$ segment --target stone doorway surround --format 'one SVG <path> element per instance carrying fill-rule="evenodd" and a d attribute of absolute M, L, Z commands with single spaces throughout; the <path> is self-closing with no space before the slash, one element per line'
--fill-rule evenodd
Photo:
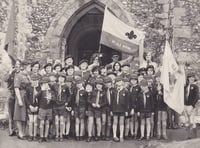
<path fill-rule="evenodd" d="M 65 6 L 61 9 L 52 21 L 50 26 L 45 37 L 44 44 L 44 45 L 47 50 L 47 56 L 54 59 L 59 59 L 63 62 L 65 57 L 65 53 L 67 49 L 67 40 L 71 30 L 78 20 L 83 16 L 89 11 L 92 9 L 96 8 L 102 11 L 104 11 L 105 6 L 109 6 L 107 7 L 119 18 L 125 23 L 131 25 L 129 26 L 134 26 L 134 24 L 129 14 L 125 9 L 125 8 L 120 0 L 69 0 Z"/>

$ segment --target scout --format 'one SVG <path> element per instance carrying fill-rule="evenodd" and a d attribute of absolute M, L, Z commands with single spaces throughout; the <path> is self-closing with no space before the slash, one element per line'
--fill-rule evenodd
<path fill-rule="evenodd" d="M 40 90 L 39 84 L 40 76 L 39 76 L 36 74 L 35 74 L 31 76 L 31 86 L 30 84 L 27 88 L 27 95 L 26 102 L 28 115 L 29 121 L 29 136 L 28 140 L 31 141 L 35 141 L 38 139 L 36 139 L 38 123 L 37 119 L 38 117 L 39 102 L 37 97 L 36 96 Z"/>
<path fill-rule="evenodd" d="M 128 115 L 128 94 L 127 90 L 123 87 L 123 82 L 121 77 L 116 77 L 115 82 L 116 87 L 113 89 L 113 93 L 111 95 L 111 113 L 113 116 L 113 141 L 118 142 L 123 142 L 124 140 L 124 117 Z M 117 132 L 118 120 L 119 118 L 120 140 L 117 136 Z"/>
<path fill-rule="evenodd" d="M 44 141 L 49 142 L 48 136 L 49 132 L 50 122 L 52 119 L 52 109 L 53 105 L 52 101 L 55 97 L 55 93 L 50 87 L 48 83 L 50 82 L 50 79 L 47 77 L 43 77 L 40 82 L 41 86 L 41 90 L 38 94 L 37 97 L 39 101 L 39 109 L 38 118 L 40 121 L 40 137 L 39 142 L 43 142 Z"/>
<path fill-rule="evenodd" d="M 84 121 L 85 117 L 86 105 L 87 104 L 85 90 L 83 86 L 83 81 L 81 78 L 80 80 L 76 80 L 76 90 L 75 94 L 76 94 L 75 98 L 74 102 L 75 100 L 73 111 L 74 109 L 75 125 L 75 129 L 76 139 L 77 141 L 82 140 L 83 140 L 84 133 L 85 127 Z"/>
<path fill-rule="evenodd" d="M 151 123 L 150 120 L 152 115 L 154 115 L 154 105 L 152 93 L 150 92 L 148 88 L 148 83 L 145 79 L 140 82 L 140 86 L 142 90 L 143 91 L 139 92 L 137 99 L 137 114 L 140 118 L 141 122 L 140 128 L 141 132 L 141 136 L 139 140 L 143 140 L 145 135 L 144 136 L 145 130 L 145 124 L 146 122 L 146 127 L 147 131 L 146 138 L 148 140 L 150 140 Z"/>
<path fill-rule="evenodd" d="M 130 129 L 132 137 L 132 138 L 137 139 L 138 135 L 138 131 L 139 123 L 138 117 L 136 113 L 137 113 L 137 99 L 138 95 L 141 90 L 140 86 L 138 84 L 137 75 L 133 74 L 130 77 L 131 88 L 130 89 L 130 105 L 131 113 L 130 113 L 132 117 L 131 118 L 130 125 Z"/>
<path fill-rule="evenodd" d="M 65 107 L 70 101 L 70 97 L 69 88 L 66 86 L 65 81 L 66 77 L 64 73 L 59 72 L 58 75 L 58 81 L 54 86 L 53 84 L 53 89 L 54 89 L 56 93 L 56 97 L 54 98 L 53 107 L 53 114 L 55 117 L 56 134 L 55 141 L 63 141 L 63 137 L 64 123 L 64 117 L 66 113 L 65 108 Z"/>

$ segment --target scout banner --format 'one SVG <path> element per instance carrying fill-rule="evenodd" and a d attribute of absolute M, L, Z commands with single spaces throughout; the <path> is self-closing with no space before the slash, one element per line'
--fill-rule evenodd
<path fill-rule="evenodd" d="M 122 52 L 129 54 L 134 54 L 138 55 L 139 54 L 138 50 L 139 52 L 140 45 L 144 38 L 144 32 L 138 30 L 130 26 L 129 26 L 123 22 L 111 13 L 106 6 L 105 10 L 101 36 L 100 44 L 102 44 Z"/>

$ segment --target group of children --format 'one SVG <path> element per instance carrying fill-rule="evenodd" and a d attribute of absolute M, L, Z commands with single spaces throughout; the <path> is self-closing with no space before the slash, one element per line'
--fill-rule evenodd
<path fill-rule="evenodd" d="M 73 58 L 69 55 L 65 61 L 69 61 L 63 66 L 59 63 L 56 64 L 48 63 L 41 70 L 39 62 L 32 63 L 30 67 L 30 82 L 26 87 L 26 96 L 25 101 L 28 117 L 29 141 L 37 141 L 36 137 L 39 132 L 39 142 L 49 141 L 49 135 L 55 135 L 55 141 L 63 141 L 64 138 L 69 138 L 70 133 L 74 133 L 75 139 L 78 141 L 86 139 L 87 142 L 103 140 L 111 140 L 111 136 L 114 142 L 122 142 L 127 139 L 150 140 L 150 137 L 157 136 L 157 139 L 167 139 L 166 129 L 167 119 L 167 106 L 164 102 L 163 97 L 163 87 L 160 81 L 160 73 L 155 71 L 153 65 L 149 65 L 145 68 L 141 68 L 132 74 L 129 63 L 121 65 L 120 61 L 113 62 L 111 68 L 104 66 L 100 66 L 98 62 L 98 56 L 94 58 L 93 64 L 89 65 L 87 60 L 81 60 L 78 67 L 73 64 Z"/>

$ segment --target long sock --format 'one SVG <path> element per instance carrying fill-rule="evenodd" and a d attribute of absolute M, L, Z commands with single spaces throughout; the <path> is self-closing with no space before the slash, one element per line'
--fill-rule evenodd
<path fill-rule="evenodd" d="M 92 118 L 91 120 L 89 116 L 88 123 L 88 136 L 91 137 L 92 137 L 93 125 L 93 120 Z"/>
<path fill-rule="evenodd" d="M 40 124 L 40 137 L 44 137 L 44 124 Z"/>
<path fill-rule="evenodd" d="M 154 132 L 154 121 L 151 121 L 151 123 L 150 128 L 151 126 L 150 133 L 153 138 Z M 154 120 L 153 118 L 152 120 Z"/>
<path fill-rule="evenodd" d="M 113 124 L 113 137 L 117 137 L 116 133 L 117 135 L 117 125 L 115 124 Z"/>
<path fill-rule="evenodd" d="M 150 135 L 151 129 L 151 124 L 147 124 L 146 129 L 147 127 L 147 137 L 151 136 Z"/>
<path fill-rule="evenodd" d="M 59 124 L 57 123 L 55 124 L 56 130 L 56 137 L 59 137 Z"/>
<path fill-rule="evenodd" d="M 123 138 L 124 136 L 123 137 L 124 133 L 124 125 L 120 125 L 120 138 Z"/>
<path fill-rule="evenodd" d="M 99 136 L 101 136 L 101 120 L 99 118 L 97 121 L 97 136 L 101 137 Z"/>
<path fill-rule="evenodd" d="M 133 121 L 135 120 L 131 119 L 130 124 L 130 131 L 131 135 L 134 135 L 134 126 Z"/>
<path fill-rule="evenodd" d="M 64 127 L 64 123 L 62 121 L 60 124 L 60 138 L 64 137 L 63 136 Z"/>
<path fill-rule="evenodd" d="M 32 138 L 33 134 L 33 122 L 29 122 L 29 136 L 31 136 Z"/>
<path fill-rule="evenodd" d="M 166 120 L 164 121 L 162 121 L 162 127 L 163 135 L 166 135 L 166 127 L 167 125 Z"/>
<path fill-rule="evenodd" d="M 66 125 L 66 135 L 69 135 L 70 127 L 70 121 L 68 121 Z"/>
<path fill-rule="evenodd" d="M 135 121 L 134 128 L 134 135 L 137 135 L 138 129 L 138 121 Z"/>
<path fill-rule="evenodd" d="M 102 130 L 102 136 L 103 136 L 107 135 L 105 133 L 106 128 L 105 124 L 102 124 L 102 128 L 101 126 Z"/>
<path fill-rule="evenodd" d="M 75 126 L 75 130 L 76 136 L 79 136 L 79 123 L 76 123 Z"/>
<path fill-rule="evenodd" d="M 140 127 L 141 131 L 141 137 L 144 137 L 144 128 L 145 130 L 144 125 L 143 123 Z"/>
<path fill-rule="evenodd" d="M 129 121 L 130 120 L 126 121 L 125 126 L 125 136 L 128 136 L 130 127 Z"/>
<path fill-rule="evenodd" d="M 45 138 L 47 138 L 49 134 L 49 122 L 46 122 L 45 131 Z"/>
<path fill-rule="evenodd" d="M 84 136 L 84 132 L 85 126 L 84 121 L 85 120 L 81 121 L 80 130 L 81 128 L 80 132 L 80 136 Z"/>
<path fill-rule="evenodd" d="M 109 137 L 110 136 L 111 126 L 112 125 L 107 125 L 106 136 Z"/>
<path fill-rule="evenodd" d="M 161 136 L 161 123 L 159 122 L 157 122 L 157 135 L 160 136 Z"/>
<path fill-rule="evenodd" d="M 34 124 L 33 136 L 36 137 L 37 135 L 37 123 Z"/>

